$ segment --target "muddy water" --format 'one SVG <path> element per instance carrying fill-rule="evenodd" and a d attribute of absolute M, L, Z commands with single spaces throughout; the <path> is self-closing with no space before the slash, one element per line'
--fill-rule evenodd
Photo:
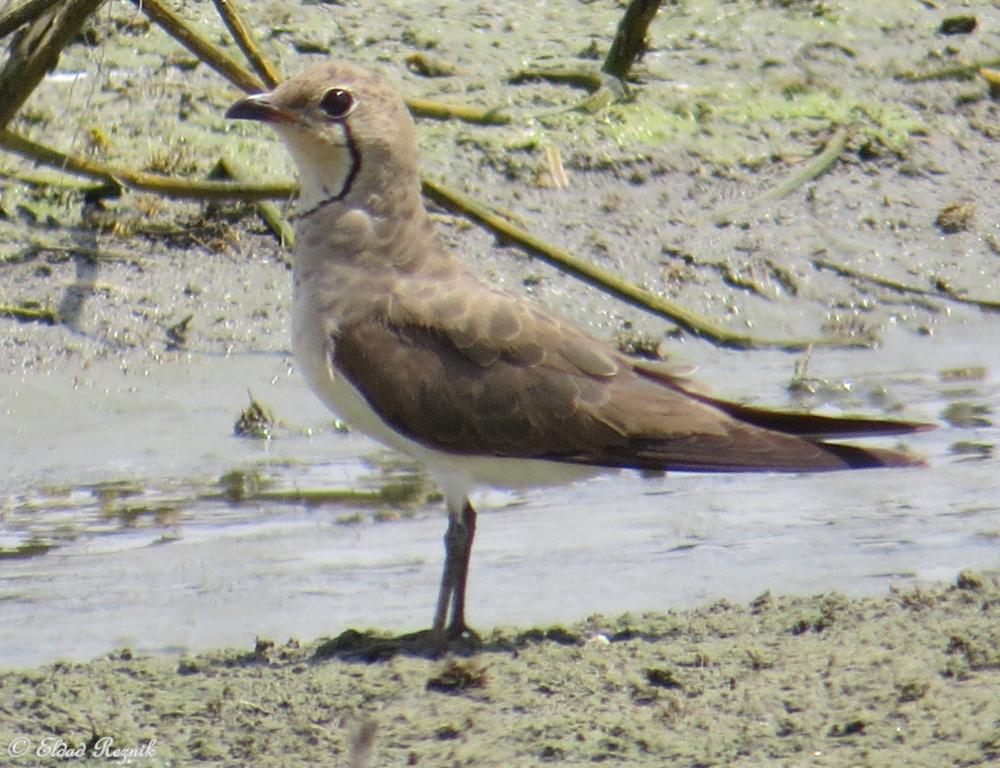
<path fill-rule="evenodd" d="M 442 556 L 443 515 L 436 500 L 400 508 L 377 498 L 315 504 L 264 499 L 238 501 L 232 489 L 303 490 L 374 490 L 399 482 L 398 469 L 386 475 L 379 447 L 359 436 L 339 433 L 281 354 L 191 355 L 182 364 L 154 365 L 100 387 L 98 374 L 29 376 L 0 394 L 3 432 L 0 541 L 7 556 L 0 560 L 0 667 L 25 666 L 60 658 L 87 659 L 116 647 L 168 653 L 251 644 L 255 636 L 313 638 L 353 627 L 398 630 L 424 627 L 430 618 Z M 765 590 L 795 594 L 834 589 L 857 595 L 883 593 L 892 585 L 951 578 L 962 568 L 995 568 L 1000 561 L 1000 503 L 995 460 L 962 452 L 996 445 L 1000 436 L 990 414 L 1000 410 L 1000 374 L 982 355 L 988 325 L 957 327 L 923 340 L 907 332 L 890 333 L 880 351 L 817 352 L 807 369 L 820 396 L 849 411 L 897 410 L 901 416 L 940 421 L 941 430 L 909 439 L 906 445 L 930 458 L 930 468 L 804 477 L 679 475 L 650 479 L 619 473 L 565 488 L 512 495 L 489 491 L 480 498 L 481 520 L 471 579 L 471 619 L 478 627 L 572 620 L 593 613 L 672 609 L 722 598 L 744 602 Z M 733 354 L 690 342 L 677 348 L 721 394 L 781 405 L 794 405 L 786 389 L 796 359 L 783 353 Z M 246 401 L 246 386 L 283 422 L 269 441 L 233 437 L 234 405 Z"/>

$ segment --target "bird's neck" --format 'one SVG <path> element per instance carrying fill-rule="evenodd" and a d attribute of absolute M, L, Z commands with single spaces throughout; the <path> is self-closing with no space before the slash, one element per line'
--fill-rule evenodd
<path fill-rule="evenodd" d="M 398 178 L 395 184 L 372 184 L 372 174 L 367 172 L 363 182 L 354 184 L 349 194 L 342 199 L 326 199 L 310 207 L 317 194 L 315 185 L 303 185 L 303 194 L 312 195 L 299 205 L 301 212 L 296 228 L 295 266 L 297 272 L 309 272 L 359 268 L 373 274 L 381 272 L 414 273 L 452 258 L 437 237 L 421 196 L 419 180 L 416 176 Z"/>

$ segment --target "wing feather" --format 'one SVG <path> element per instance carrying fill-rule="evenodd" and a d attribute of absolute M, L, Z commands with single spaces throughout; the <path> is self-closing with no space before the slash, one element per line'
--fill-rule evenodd
<path fill-rule="evenodd" d="M 369 314 L 338 328 L 333 347 L 334 363 L 383 419 L 410 438 L 437 449 L 458 454 L 543 459 L 601 466 L 702 471 L 803 471 L 920 462 L 904 454 L 824 443 L 818 438 L 830 434 L 898 433 L 917 430 L 923 425 L 867 419 L 841 420 L 804 414 L 789 414 L 716 400 L 692 389 L 678 378 L 632 361 L 589 335 L 503 293 L 475 286 L 475 290 L 445 298 L 427 290 L 425 304 L 416 308 L 394 299 L 395 316 Z M 461 300 L 476 302 L 476 312 L 459 306 Z"/>

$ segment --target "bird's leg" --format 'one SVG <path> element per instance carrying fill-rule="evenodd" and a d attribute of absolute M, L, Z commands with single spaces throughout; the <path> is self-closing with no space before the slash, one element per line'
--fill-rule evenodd
<path fill-rule="evenodd" d="M 470 632 L 465 623 L 464 612 L 467 575 L 476 524 L 476 512 L 466 498 L 458 515 L 449 511 L 449 524 L 444 539 L 446 555 L 432 631 L 432 635 L 444 644 L 450 639 L 457 639 Z M 449 606 L 451 619 L 446 631 L 445 624 L 449 614 Z"/>
<path fill-rule="evenodd" d="M 445 625 L 452 593 L 452 578 L 451 549 L 450 542 L 454 525 L 454 518 L 450 517 L 447 531 L 444 538 L 446 552 L 446 556 L 439 589 L 439 595 L 435 612 L 431 633 L 434 638 L 440 639 L 443 643 L 445 639 Z"/>
<path fill-rule="evenodd" d="M 448 638 L 453 639 L 459 638 L 467 634 L 474 634 L 465 623 L 464 613 L 468 571 L 476 528 L 477 513 L 467 498 L 463 506 L 459 534 L 455 541 L 456 554 L 455 559 L 455 571 L 452 583 L 451 618 L 448 628 Z"/>

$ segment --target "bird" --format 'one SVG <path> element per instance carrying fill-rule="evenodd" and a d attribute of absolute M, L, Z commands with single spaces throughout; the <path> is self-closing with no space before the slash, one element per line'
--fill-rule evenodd
<path fill-rule="evenodd" d="M 466 622 L 467 580 L 478 515 L 468 497 L 476 487 L 520 488 L 573 482 L 601 472 L 619 470 L 707 472 L 816 472 L 867 468 L 920 466 L 924 460 L 906 452 L 834 442 L 840 438 L 906 434 L 934 428 L 926 423 L 773 410 L 715 398 L 667 363 L 634 358 L 536 302 L 484 282 L 444 245 L 423 202 L 414 123 L 400 95 L 383 75 L 350 61 L 331 60 L 313 66 L 266 91 L 241 98 L 228 107 L 225 118 L 265 123 L 277 131 L 297 168 L 300 183 L 293 253 L 292 344 L 297 367 L 321 402 L 354 429 L 423 463 L 442 489 L 448 515 L 444 566 L 431 627 L 424 636 L 429 648 L 440 650 L 477 636 Z"/>

